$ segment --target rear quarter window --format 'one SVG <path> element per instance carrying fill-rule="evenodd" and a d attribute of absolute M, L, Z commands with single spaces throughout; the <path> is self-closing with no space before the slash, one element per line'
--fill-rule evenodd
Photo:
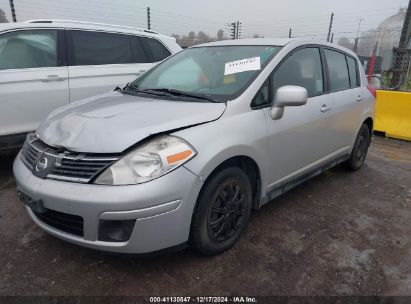
<path fill-rule="evenodd" d="M 356 60 L 351 57 L 347 56 L 346 56 L 349 73 L 351 89 L 359 86 L 359 81 L 358 77 L 359 73 L 358 72 L 358 68 L 356 62 Z"/>
<path fill-rule="evenodd" d="M 153 38 L 140 37 L 151 58 L 151 62 L 156 62 L 161 61 L 171 55 L 170 51 L 159 41 Z"/>

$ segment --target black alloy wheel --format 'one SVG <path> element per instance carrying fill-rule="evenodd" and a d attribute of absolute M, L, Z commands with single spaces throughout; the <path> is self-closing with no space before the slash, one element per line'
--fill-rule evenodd
<path fill-rule="evenodd" d="M 363 124 L 360 129 L 354 144 L 350 158 L 345 162 L 348 168 L 353 171 L 359 170 L 363 165 L 365 161 L 368 152 L 369 144 L 370 146 L 371 136 L 370 131 L 367 125 Z"/>
<path fill-rule="evenodd" d="M 247 208 L 246 199 L 246 194 L 245 185 L 235 179 L 229 179 L 218 188 L 211 202 L 209 210 L 207 224 L 208 232 L 211 238 L 212 239 L 217 242 L 223 242 L 231 238 L 241 226 Z"/>
<path fill-rule="evenodd" d="M 206 255 L 212 255 L 220 253 L 231 248 L 239 239 L 241 234 L 246 227 L 251 212 L 252 202 L 252 188 L 248 177 L 244 171 L 237 167 L 227 167 L 220 170 L 212 175 L 206 182 L 199 196 L 193 216 L 190 234 L 190 245 L 197 251 Z"/>

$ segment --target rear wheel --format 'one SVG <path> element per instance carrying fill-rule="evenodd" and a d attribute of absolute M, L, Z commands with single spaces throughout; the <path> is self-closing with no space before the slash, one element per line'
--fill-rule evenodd
<path fill-rule="evenodd" d="M 252 200 L 252 190 L 250 182 L 246 174 L 240 168 L 234 167 L 223 169 L 214 175 L 206 184 L 199 198 L 193 218 L 190 237 L 190 243 L 195 250 L 203 254 L 208 255 L 217 254 L 229 249 L 236 243 L 246 226 L 251 212 Z"/>
<path fill-rule="evenodd" d="M 357 136 L 350 158 L 347 160 L 346 165 L 350 170 L 355 171 L 360 169 L 363 165 L 365 161 L 368 150 L 370 144 L 371 138 L 369 127 L 365 124 L 363 124 L 360 129 Z"/>

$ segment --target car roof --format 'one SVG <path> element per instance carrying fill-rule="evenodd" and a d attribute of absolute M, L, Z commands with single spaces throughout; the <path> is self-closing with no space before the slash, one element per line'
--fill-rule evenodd
<path fill-rule="evenodd" d="M 111 24 L 99 23 L 83 21 L 71 20 L 45 19 L 41 19 L 37 20 L 31 20 L 22 22 L 12 23 L 6 23 L 0 24 L 0 31 L 12 29 L 33 28 L 52 28 L 59 27 L 63 28 L 80 29 L 96 30 L 107 31 L 111 31 L 134 34 L 138 34 L 150 37 L 157 37 L 170 38 L 170 36 L 162 35 L 157 32 L 153 31 L 130 26 L 115 25 Z"/>
<path fill-rule="evenodd" d="M 276 46 L 283 47 L 287 45 L 296 47 L 306 45 L 320 45 L 329 47 L 340 50 L 351 55 L 355 57 L 357 56 L 355 53 L 348 49 L 337 44 L 325 42 L 324 41 L 312 39 L 312 40 L 296 38 L 252 38 L 248 39 L 225 40 L 212 42 L 192 46 L 193 48 L 197 47 L 227 46 L 259 46 L 257 45 L 266 46 Z"/>
<path fill-rule="evenodd" d="M 220 46 L 241 45 L 265 45 L 280 46 L 284 46 L 293 41 L 294 41 L 294 39 L 288 38 L 253 38 L 251 39 L 244 39 L 228 40 L 224 40 L 206 43 L 194 46 L 194 47 L 205 46 Z"/>

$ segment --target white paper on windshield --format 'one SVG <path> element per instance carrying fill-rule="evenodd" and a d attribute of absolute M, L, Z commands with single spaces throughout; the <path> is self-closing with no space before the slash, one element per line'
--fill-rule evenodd
<path fill-rule="evenodd" d="M 247 71 L 260 70 L 261 68 L 260 57 L 254 57 L 250 58 L 247 58 L 236 61 L 225 63 L 225 70 L 224 75 L 227 75 L 234 74 Z"/>

